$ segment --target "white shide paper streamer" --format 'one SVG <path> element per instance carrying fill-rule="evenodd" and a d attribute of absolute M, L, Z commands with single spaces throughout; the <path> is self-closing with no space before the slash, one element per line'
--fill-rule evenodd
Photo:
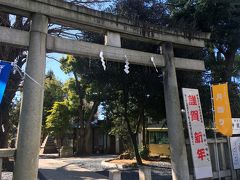
<path fill-rule="evenodd" d="M 125 61 L 124 72 L 127 74 L 129 74 L 130 70 L 129 72 L 129 62 L 127 56 L 125 54 Z"/>
<path fill-rule="evenodd" d="M 155 63 L 154 57 L 151 57 L 151 61 L 157 73 L 159 72 Z"/>
<path fill-rule="evenodd" d="M 101 59 L 102 65 L 105 72 L 106 70 L 106 66 L 103 55 L 103 51 L 101 51 L 99 55 Z"/>

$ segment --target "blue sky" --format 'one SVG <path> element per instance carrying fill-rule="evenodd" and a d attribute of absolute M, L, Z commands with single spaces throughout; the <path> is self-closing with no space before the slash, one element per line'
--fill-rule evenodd
<path fill-rule="evenodd" d="M 46 63 L 46 72 L 45 70 L 46 74 L 49 70 L 52 70 L 54 73 L 57 79 L 61 81 L 62 82 L 64 82 L 72 76 L 70 74 L 66 74 L 60 69 L 60 65 L 62 65 L 57 61 L 53 59 L 55 59 L 59 60 L 63 57 L 66 57 L 66 54 L 54 53 L 49 53 L 47 54 Z M 49 57 L 51 58 L 48 58 Z"/>

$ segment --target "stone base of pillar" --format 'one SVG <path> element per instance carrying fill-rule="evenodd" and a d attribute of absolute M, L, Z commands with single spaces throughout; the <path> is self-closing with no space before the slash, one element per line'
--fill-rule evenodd
<path fill-rule="evenodd" d="M 112 170 L 110 171 L 109 172 L 109 179 L 112 180 L 121 180 L 121 171 L 117 170 Z"/>
<path fill-rule="evenodd" d="M 142 166 L 140 167 L 139 168 L 139 180 L 151 180 L 151 168 L 150 167 Z"/>
<path fill-rule="evenodd" d="M 62 146 L 60 150 L 59 155 L 61 157 L 72 157 L 73 155 L 73 148 L 68 146 Z"/>

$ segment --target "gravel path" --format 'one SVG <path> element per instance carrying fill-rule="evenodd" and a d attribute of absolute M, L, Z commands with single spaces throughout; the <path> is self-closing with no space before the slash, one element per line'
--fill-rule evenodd
<path fill-rule="evenodd" d="M 74 158 L 62 158 L 62 160 L 67 162 L 70 163 L 74 164 L 80 167 L 85 168 L 92 171 L 96 172 L 97 171 L 104 171 L 105 169 L 101 166 L 101 162 L 108 159 L 112 159 L 118 157 L 115 155 L 105 155 L 101 156 L 92 156 L 88 157 Z"/>
<path fill-rule="evenodd" d="M 104 155 L 102 156 L 93 156 L 89 157 L 73 158 L 62 158 L 62 160 L 68 163 L 74 164 L 82 168 L 85 168 L 92 171 L 108 177 L 109 175 L 109 171 L 101 166 L 101 162 L 106 160 L 108 159 L 112 159 L 118 157 L 115 155 Z M 155 164 L 154 162 L 154 167 L 152 171 L 152 180 L 171 180 L 171 164 L 168 162 L 156 162 Z M 122 180 L 130 180 L 128 179 L 135 180 L 139 180 L 138 174 L 138 170 L 128 170 L 122 172 Z"/>
<path fill-rule="evenodd" d="M 56 162 L 61 162 L 70 165 L 72 165 L 78 169 L 84 168 L 97 174 L 105 176 L 107 179 L 109 176 L 109 170 L 105 169 L 101 166 L 101 162 L 110 159 L 116 158 L 118 156 L 114 155 L 104 155 L 100 156 L 81 157 L 63 158 L 57 158 L 53 156 L 49 157 L 49 156 L 41 156 L 42 162 L 46 159 L 55 159 Z M 171 180 L 171 164 L 167 162 L 156 162 L 158 163 L 154 163 L 154 165 L 152 169 L 152 180 Z M 138 169 L 133 169 L 129 170 L 126 170 L 122 171 L 122 180 L 130 180 L 128 179 L 135 180 L 139 180 L 138 173 Z M 81 175 L 80 173 L 78 177 L 82 176 Z"/>
<path fill-rule="evenodd" d="M 112 159 L 118 157 L 115 155 L 105 155 L 101 156 L 97 156 L 85 157 L 77 158 L 79 157 L 69 158 L 61 158 L 61 161 L 67 163 L 72 164 L 79 167 L 80 168 L 85 168 L 89 170 L 105 176 L 108 177 L 109 175 L 109 171 L 101 166 L 101 162 L 108 159 Z M 167 162 L 157 162 L 152 170 L 152 180 L 171 180 L 171 164 Z M 139 180 L 138 174 L 138 170 L 136 169 L 134 170 L 130 170 L 122 171 L 122 180 L 130 180 L 128 179 L 135 180 Z M 2 175 L 2 180 L 12 180 L 12 172 L 3 172 Z M 51 159 L 51 158 L 55 159 L 57 157 L 53 156 L 43 156 L 40 158 L 45 159 Z"/>

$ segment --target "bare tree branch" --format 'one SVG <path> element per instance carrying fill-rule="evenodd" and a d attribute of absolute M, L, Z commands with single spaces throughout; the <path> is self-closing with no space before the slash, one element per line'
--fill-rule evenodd
<path fill-rule="evenodd" d="M 47 58 L 53 60 L 57 61 L 57 62 L 61 63 L 59 59 L 58 61 L 58 59 L 48 55 L 46 55 Z"/>

